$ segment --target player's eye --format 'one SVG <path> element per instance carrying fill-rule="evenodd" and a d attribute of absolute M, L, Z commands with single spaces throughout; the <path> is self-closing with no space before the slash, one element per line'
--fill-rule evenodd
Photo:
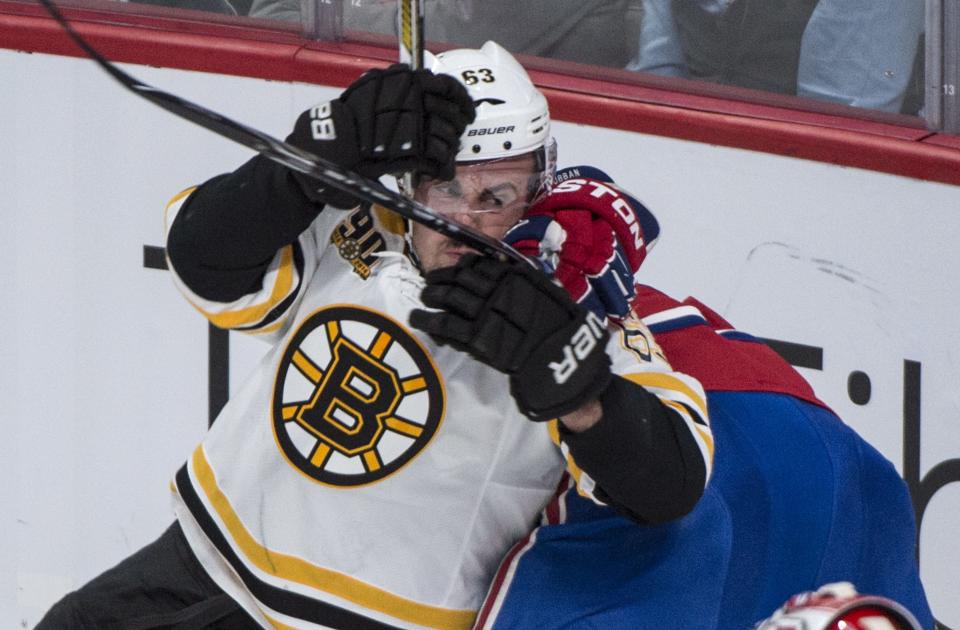
<path fill-rule="evenodd" d="M 480 195 L 479 202 L 480 208 L 486 211 L 494 212 L 503 210 L 510 205 L 516 200 L 516 195 L 506 190 L 495 192 L 487 190 Z"/>
<path fill-rule="evenodd" d="M 483 209 L 490 210 L 497 210 L 503 208 L 505 204 L 501 198 L 491 194 L 486 194 L 480 197 L 480 205 Z"/>
<path fill-rule="evenodd" d="M 446 181 L 438 183 L 434 186 L 434 190 L 440 193 L 451 196 L 462 196 L 462 188 L 458 180 L 454 179 L 455 180 Z"/>

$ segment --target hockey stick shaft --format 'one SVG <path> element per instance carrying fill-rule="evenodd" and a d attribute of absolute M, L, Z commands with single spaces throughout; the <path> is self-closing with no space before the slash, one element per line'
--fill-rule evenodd
<path fill-rule="evenodd" d="M 325 184 L 346 192 L 363 201 L 380 205 L 406 218 L 447 236 L 483 254 L 502 261 L 512 260 L 527 263 L 526 259 L 517 251 L 503 243 L 457 222 L 372 180 L 213 111 L 144 83 L 123 71 L 104 58 L 75 31 L 51 0 L 38 0 L 78 46 L 108 74 L 133 93 L 178 116 L 254 150 L 279 164 L 314 177 Z"/>
<path fill-rule="evenodd" d="M 422 0 L 398 0 L 398 21 L 399 63 L 406 63 L 414 70 L 422 69 L 424 64 L 423 11 Z M 405 191 L 413 191 L 414 185 L 413 173 L 407 172 L 403 177 Z"/>
<path fill-rule="evenodd" d="M 422 0 L 398 0 L 399 62 L 408 64 L 412 69 L 422 69 L 424 64 L 423 11 L 423 5 Z"/>

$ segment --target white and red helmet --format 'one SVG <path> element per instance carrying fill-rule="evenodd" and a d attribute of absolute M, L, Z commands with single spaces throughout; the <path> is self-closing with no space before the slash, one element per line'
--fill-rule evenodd
<path fill-rule="evenodd" d="M 850 582 L 827 584 L 814 592 L 805 592 L 792 597 L 770 617 L 756 626 L 756 630 L 921 630 L 919 623 L 909 611 L 898 603 L 883 597 L 859 594 Z"/>

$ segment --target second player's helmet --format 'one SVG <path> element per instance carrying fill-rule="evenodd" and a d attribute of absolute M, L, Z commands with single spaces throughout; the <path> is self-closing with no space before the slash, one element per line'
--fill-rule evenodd
<path fill-rule="evenodd" d="M 480 49 L 456 49 L 437 54 L 425 53 L 425 67 L 437 74 L 448 74 L 458 79 L 466 88 L 476 107 L 476 119 L 463 133 L 456 161 L 462 163 L 508 158 L 535 152 L 543 169 L 543 188 L 550 186 L 555 168 L 555 144 L 550 134 L 550 116 L 546 98 L 534 85 L 524 69 L 506 49 L 489 40 Z"/>
<path fill-rule="evenodd" d="M 842 582 L 825 585 L 815 592 L 801 593 L 792 597 L 768 619 L 757 625 L 757 630 L 920 630 L 920 625 L 912 613 L 898 603 L 883 597 L 859 594 L 851 583 Z"/>

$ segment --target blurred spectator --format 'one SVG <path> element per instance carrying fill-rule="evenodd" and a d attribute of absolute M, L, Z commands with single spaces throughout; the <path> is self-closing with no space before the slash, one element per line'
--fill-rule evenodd
<path fill-rule="evenodd" d="M 485 0 L 424 0 L 425 33 L 427 40 L 466 47 L 478 47 L 491 38 L 512 52 L 603 66 L 622 68 L 634 55 L 639 24 L 639 0 Z M 350 30 L 392 34 L 396 32 L 396 0 L 343 0 L 343 26 Z M 253 0 L 249 16 L 301 22 L 301 0 Z"/>
<path fill-rule="evenodd" d="M 708 81 L 806 97 L 891 112 L 900 112 L 917 81 L 911 81 L 924 23 L 924 2 L 913 0 L 642 0 L 643 16 L 636 57 L 626 66 L 631 70 Z M 916 114 L 917 98 L 912 95 L 910 106 Z"/>
<path fill-rule="evenodd" d="M 170 8 L 191 10 L 218 13 L 226 15 L 244 15 L 249 7 L 250 0 L 128 0 L 140 4 L 146 4 Z"/>

